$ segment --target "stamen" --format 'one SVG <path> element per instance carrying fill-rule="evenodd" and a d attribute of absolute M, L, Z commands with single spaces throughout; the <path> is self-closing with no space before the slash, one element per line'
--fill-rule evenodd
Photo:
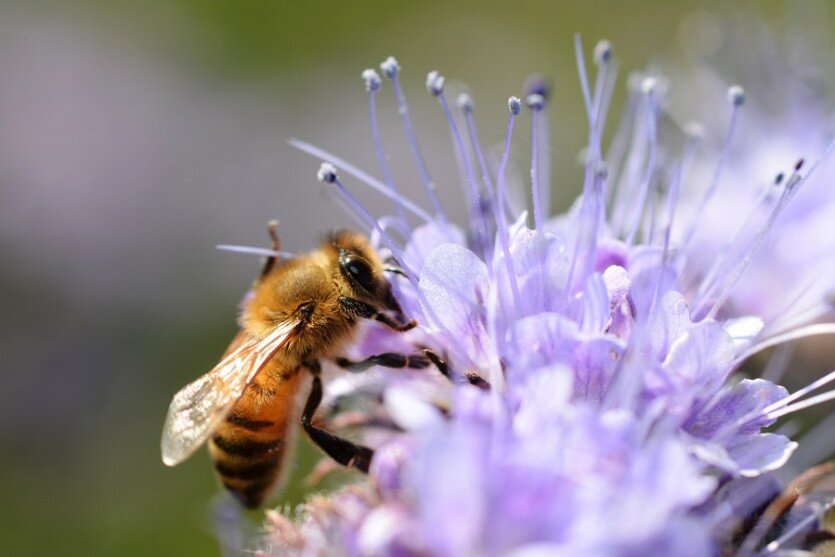
<path fill-rule="evenodd" d="M 219 244 L 215 246 L 215 248 L 222 251 L 255 255 L 267 257 L 276 257 L 282 259 L 291 259 L 296 256 L 292 252 L 280 251 L 267 248 L 263 248 L 239 245 Z"/>
<path fill-rule="evenodd" d="M 504 149 L 497 177 L 497 202 L 493 207 L 495 217 L 497 224 L 497 234 L 507 268 L 514 305 L 514 312 L 518 312 L 522 308 L 515 268 L 509 249 L 509 236 L 504 207 L 505 201 L 504 196 L 505 176 L 510 154 L 514 124 L 516 118 L 521 111 L 522 106 L 519 98 L 512 96 L 508 100 L 509 114 Z"/>
<path fill-rule="evenodd" d="M 362 77 L 365 82 L 369 100 L 369 114 L 370 118 L 372 139 L 376 156 L 387 187 L 396 195 L 393 199 L 396 211 L 398 216 L 405 224 L 408 228 L 409 223 L 403 207 L 397 200 L 401 197 L 397 189 L 396 184 L 383 147 L 379 131 L 376 106 L 376 92 L 380 90 L 381 86 L 381 80 L 377 72 L 370 68 L 363 71 Z"/>
<path fill-rule="evenodd" d="M 760 375 L 761 378 L 776 384 L 780 384 L 782 378 L 790 367 L 795 350 L 795 344 L 791 343 L 784 343 L 777 347 Z"/>
<path fill-rule="evenodd" d="M 344 186 L 339 179 L 336 168 L 333 164 L 323 161 L 317 174 L 317 178 L 323 183 L 328 184 L 335 185 L 342 195 L 354 209 L 356 212 L 362 216 L 372 229 L 376 230 L 400 265 L 406 273 L 408 278 L 416 290 L 418 289 L 417 277 L 407 264 L 404 254 L 387 233 L 383 229 L 377 221 Z"/>
<path fill-rule="evenodd" d="M 536 163 L 538 183 L 545 185 L 539 191 L 540 206 L 544 208 L 546 220 L 550 212 L 550 203 L 552 191 L 551 174 L 551 145 L 550 128 L 548 124 L 548 105 L 551 94 L 551 85 L 549 79 L 544 76 L 533 76 L 527 80 L 525 87 L 526 99 L 533 95 L 540 95 L 544 101 L 536 114 L 532 115 L 532 120 L 536 119 L 539 123 L 536 127 L 536 153 L 537 163 Z"/>
<path fill-rule="evenodd" d="M 780 410 L 776 410 L 768 414 L 768 418 L 773 419 L 777 419 L 786 415 L 835 399 L 835 390 L 831 390 L 792 405 L 789 405 Z"/>
<path fill-rule="evenodd" d="M 458 127 L 450 110 L 444 94 L 445 79 L 438 71 L 432 71 L 427 74 L 426 88 L 431 94 L 438 99 L 456 144 L 460 156 L 463 163 L 467 181 L 469 185 L 471 198 L 469 203 L 471 220 L 474 224 L 477 235 L 476 242 L 479 251 L 484 255 L 488 241 L 485 223 L 480 209 L 481 205 L 481 196 L 475 179 L 471 160 Z"/>
<path fill-rule="evenodd" d="M 485 188 L 485 192 L 490 203 L 496 204 L 495 192 L 486 159 L 478 134 L 474 113 L 474 105 L 470 96 L 465 93 L 461 93 L 457 100 L 458 107 L 464 115 L 471 147 L 476 155 Z"/>
<path fill-rule="evenodd" d="M 633 201 L 639 196 L 640 176 L 648 146 L 647 137 L 647 122 L 646 113 L 648 108 L 641 90 L 641 84 L 644 78 L 641 74 L 633 73 L 628 77 L 629 101 L 624 126 L 619 129 L 612 147 L 610 158 L 618 169 L 618 184 L 613 196 L 611 225 L 614 236 L 621 238 L 625 237 L 628 223 L 634 209 Z"/>
<path fill-rule="evenodd" d="M 776 220 L 782 211 L 804 183 L 810 178 L 823 160 L 828 157 L 835 145 L 835 140 L 827 148 L 825 152 L 812 166 L 807 174 L 801 177 L 799 171 L 803 165 L 803 158 L 798 161 L 792 174 L 786 183 L 784 191 L 764 226 L 753 239 L 737 267 L 724 289 L 712 306 L 706 317 L 708 319 L 713 319 L 728 297 L 739 279 L 747 268 L 753 256 L 757 251 L 769 232 L 773 227 Z"/>
<path fill-rule="evenodd" d="M 770 315 L 765 321 L 769 324 L 765 329 L 776 328 L 782 332 L 814 321 L 829 314 L 833 308 L 832 301 L 825 296 L 800 309 L 796 309 L 807 294 L 826 280 L 825 275 L 818 275 L 799 288 L 789 296 L 786 296 L 785 303 Z"/>
<path fill-rule="evenodd" d="M 799 327 L 791 327 L 786 331 L 774 334 L 761 340 L 749 347 L 738 355 L 733 362 L 737 365 L 753 355 L 767 348 L 791 341 L 813 336 L 835 334 L 835 323 L 818 323 Z"/>
<path fill-rule="evenodd" d="M 684 234 L 679 248 L 684 251 L 691 239 L 709 202 L 712 198 L 718 186 L 721 176 L 730 154 L 731 146 L 738 119 L 739 108 L 744 104 L 745 98 L 744 89 L 736 84 L 728 89 L 727 97 L 732 106 L 732 110 L 724 144 L 717 165 L 710 183 L 698 205 L 696 210 Z"/>
<path fill-rule="evenodd" d="M 575 48 L 575 55 L 580 81 L 581 88 L 587 114 L 591 115 L 593 111 L 592 102 L 588 78 L 583 53 L 582 39 L 579 33 L 576 33 L 574 38 Z"/>
<path fill-rule="evenodd" d="M 609 62 L 612 57 L 612 46 L 607 40 L 601 40 L 596 46 L 594 52 L 594 60 L 598 68 L 592 102 L 592 112 L 588 115 L 590 123 L 589 145 L 591 146 L 593 160 L 599 160 L 601 156 L 601 138 L 603 125 L 605 121 L 605 116 L 603 108 L 604 97 L 610 97 L 610 93 L 607 95 L 605 90 L 608 82 L 607 78 L 609 67 Z"/>
<path fill-rule="evenodd" d="M 608 63 L 611 58 L 613 50 L 611 43 L 605 39 L 598 42 L 593 52 L 593 56 L 595 63 L 599 66 L 605 63 Z"/>
<path fill-rule="evenodd" d="M 378 74 L 373 69 L 369 68 L 362 72 L 361 76 L 365 83 L 367 93 L 368 92 L 375 92 L 379 90 L 381 86 L 381 80 Z"/>
<path fill-rule="evenodd" d="M 835 371 L 832 371 L 802 388 L 791 394 L 785 398 L 768 406 L 761 411 L 761 415 L 769 414 L 776 410 L 789 404 L 801 398 L 807 394 L 835 380 Z"/>
<path fill-rule="evenodd" d="M 560 303 L 565 306 L 571 296 L 575 282 L 581 287 L 593 270 L 596 261 L 597 241 L 603 217 L 602 194 L 603 189 L 602 185 L 606 177 L 606 167 L 602 161 L 598 161 L 594 164 L 587 164 L 579 218 L 579 230 L 577 234 L 571 259 L 564 292 Z"/>
<path fill-rule="evenodd" d="M 623 220 L 617 217 L 623 212 L 622 208 L 625 203 L 619 203 L 625 201 L 624 196 L 627 184 L 622 183 L 624 179 L 622 175 L 624 171 L 627 148 L 630 144 L 634 147 L 636 142 L 629 140 L 631 135 L 635 137 L 634 127 L 636 123 L 638 111 L 639 95 L 631 88 L 624 111 L 606 156 L 606 161 L 610 171 L 609 180 L 612 186 L 607 193 L 607 206 L 612 207 L 610 221 L 614 233 L 622 229 L 617 224 Z M 633 133 L 629 134 L 631 129 Z"/>
<path fill-rule="evenodd" d="M 781 409 L 785 410 L 788 405 L 809 393 L 835 380 L 835 371 L 832 371 L 795 392 L 782 399 L 775 402 L 761 409 L 752 411 L 731 423 L 726 425 L 717 431 L 712 438 L 717 439 L 721 439 L 747 426 L 754 421 L 766 417 L 775 419 L 779 417 L 774 414 Z M 831 391 L 823 394 L 828 395 L 835 391 Z"/>
<path fill-rule="evenodd" d="M 669 262 L 671 233 L 677 206 L 682 180 L 694 153 L 694 149 L 696 142 L 692 139 L 688 138 L 681 160 L 677 166 L 668 194 L 666 214 L 667 214 L 666 222 L 663 229 L 663 242 L 661 262 L 659 274 L 649 312 L 650 320 L 654 319 L 655 311 L 658 306 L 659 299 L 662 293 L 661 288 Z"/>
<path fill-rule="evenodd" d="M 406 197 L 390 189 L 386 185 L 362 170 L 341 158 L 323 149 L 298 139 L 290 139 L 288 143 L 295 148 L 317 158 L 327 160 L 339 169 L 353 176 L 363 183 L 399 204 L 414 215 L 425 222 L 429 222 L 433 219 L 429 214 Z"/>
<path fill-rule="evenodd" d="M 538 130 L 543 126 L 541 112 L 545 106 L 546 102 L 545 98 L 539 94 L 530 94 L 526 100 L 526 104 L 531 110 L 532 115 L 531 120 L 531 190 L 534 218 L 534 229 L 541 229 L 544 224 L 543 216 L 542 201 L 538 177 L 540 164 L 539 160 L 540 152 L 539 140 L 541 132 Z"/>
<path fill-rule="evenodd" d="M 408 106 L 399 79 L 400 66 L 394 57 L 389 57 L 379 65 L 384 75 L 392 81 L 398 106 L 398 112 L 401 117 L 411 152 L 421 178 L 424 188 L 438 218 L 444 221 L 448 219 L 437 195 L 437 186 L 432 180 L 420 149 L 410 116 Z"/>
<path fill-rule="evenodd" d="M 803 441 L 792 456 L 792 465 L 794 469 L 805 470 L 817 464 L 825 461 L 831 457 L 835 448 L 835 414 L 831 414 L 825 418 L 803 434 L 802 441 Z"/>
<path fill-rule="evenodd" d="M 721 276 L 720 272 L 724 269 L 728 257 L 733 251 L 733 247 L 741 240 L 743 233 L 750 227 L 757 217 L 769 204 L 772 196 L 772 189 L 768 186 L 759 195 L 746 216 L 740 223 L 729 239 L 720 249 L 711 266 L 699 284 L 696 294 L 691 305 L 694 309 L 694 315 L 697 315 L 707 296 L 712 292 Z M 692 284 L 693 278 L 687 274 L 692 273 L 695 269 L 686 269 L 681 283 Z"/>
<path fill-rule="evenodd" d="M 802 531 L 821 518 L 823 509 L 818 508 L 817 503 L 815 510 L 813 513 L 799 521 L 778 538 L 765 546 L 764 551 L 772 553 L 780 549 L 783 544 L 788 541 Z"/>
<path fill-rule="evenodd" d="M 625 244 L 632 245 L 640 225 L 644 212 L 655 169 L 655 161 L 657 142 L 657 114 L 655 102 L 655 94 L 657 87 L 657 79 L 649 77 L 643 80 L 641 88 L 646 101 L 647 113 L 647 137 L 648 151 L 646 165 L 643 178 L 639 186 L 638 197 L 636 202 L 631 224 L 625 240 Z"/>

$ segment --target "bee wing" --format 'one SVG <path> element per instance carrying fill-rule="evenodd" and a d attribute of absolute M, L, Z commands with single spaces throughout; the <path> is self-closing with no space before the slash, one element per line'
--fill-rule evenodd
<path fill-rule="evenodd" d="M 225 417 L 242 394 L 247 385 L 265 365 L 292 337 L 297 323 L 289 322 L 279 326 L 263 340 L 251 339 L 240 342 L 237 336 L 229 351 L 214 369 L 182 388 L 174 397 L 169 408 L 163 430 L 161 445 L 163 464 L 173 466 L 183 461 L 205 442 Z"/>

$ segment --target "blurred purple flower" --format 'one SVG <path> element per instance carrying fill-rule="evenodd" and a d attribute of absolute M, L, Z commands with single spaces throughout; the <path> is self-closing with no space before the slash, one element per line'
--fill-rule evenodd
<path fill-rule="evenodd" d="M 373 124 L 372 131 L 384 182 L 307 143 L 292 141 L 300 149 L 328 161 L 320 174 L 336 186 L 345 206 L 406 271 L 393 282 L 406 314 L 417 317 L 422 326 L 405 340 L 439 352 L 449 366 L 453 382 L 431 373 L 383 372 L 383 382 L 330 382 L 329 397 L 340 397 L 375 388 L 383 413 L 391 422 L 387 435 L 366 434 L 366 442 L 376 448 L 369 482 L 305 504 L 297 521 L 272 513 L 264 550 L 270 554 L 311 555 L 551 556 L 556 555 L 731 555 L 763 540 L 784 548 L 788 541 L 743 521 L 779 492 L 770 473 L 782 467 L 798 445 L 783 434 L 763 431 L 778 418 L 806 405 L 797 399 L 834 378 L 833 374 L 792 395 L 765 379 L 742 379 L 736 375 L 743 360 L 778 341 L 818 332 L 795 313 L 739 315 L 726 301 L 781 215 L 824 157 L 786 173 L 767 218 L 745 223 L 747 240 L 716 259 L 714 271 L 706 271 L 705 255 L 681 248 L 691 227 L 699 231 L 708 217 L 679 204 L 684 175 L 699 139 L 685 130 L 660 128 L 666 82 L 653 76 L 634 81 L 623 123 L 605 157 L 601 141 L 616 69 L 609 42 L 595 48 L 596 78 L 592 87 L 578 38 L 578 61 L 590 132 L 582 194 L 567 215 L 547 217 L 547 89 L 538 81 L 525 99 L 532 122 L 531 189 L 533 216 L 510 209 L 506 173 L 514 127 L 523 107 L 519 98 L 510 98 L 505 150 L 492 167 L 477 137 L 472 98 L 459 97 L 457 118 L 446 101 L 443 76 L 432 71 L 426 85 L 446 116 L 468 191 L 469 227 L 463 231 L 448 221 L 413 133 L 395 59 L 389 59 L 380 67 L 393 86 L 415 162 L 435 214 L 428 213 L 397 193 Z M 347 191 L 335 169 L 393 198 L 398 216 L 374 220 Z M 381 83 L 372 70 L 365 73 L 373 123 Z M 372 352 L 390 342 L 372 329 L 359 349 Z M 792 306 L 786 292 L 769 292 L 769 309 Z M 708 296 L 687 280 L 712 278 L 718 280 Z M 736 118 L 744 92 L 730 88 L 731 118 Z M 811 263 L 802 272 L 811 277 L 820 269 Z"/>

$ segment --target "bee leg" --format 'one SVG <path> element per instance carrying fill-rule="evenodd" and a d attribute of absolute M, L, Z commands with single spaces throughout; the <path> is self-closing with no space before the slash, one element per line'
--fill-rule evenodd
<path fill-rule="evenodd" d="M 361 372 L 365 371 L 371 367 L 377 365 L 390 368 L 399 368 L 422 369 L 428 367 L 432 362 L 426 355 L 408 355 L 397 353 L 383 353 L 378 355 L 373 355 L 361 361 L 353 361 L 347 358 L 339 357 L 334 360 L 337 365 L 351 372 Z"/>
<path fill-rule="evenodd" d="M 454 381 L 451 370 L 446 362 L 435 352 L 427 347 L 421 350 L 428 360 L 432 362 L 445 377 L 451 381 Z M 490 390 L 490 383 L 473 371 L 464 371 L 462 374 L 465 380 L 470 384 L 484 390 Z"/>
<path fill-rule="evenodd" d="M 304 408 L 302 419 L 302 425 L 309 438 L 327 454 L 337 462 L 344 466 L 352 467 L 367 474 L 373 453 L 370 448 L 355 444 L 343 438 L 337 436 L 324 429 L 317 427 L 312 423 L 313 417 L 321 402 L 323 394 L 322 382 L 318 375 L 314 373 L 311 391 Z"/>
<path fill-rule="evenodd" d="M 357 299 L 341 296 L 338 301 L 342 307 L 347 313 L 368 319 L 373 319 L 384 324 L 390 328 L 399 332 L 405 332 L 417 326 L 417 321 L 414 319 L 405 323 L 399 323 L 386 314 L 379 311 L 372 305 Z"/>

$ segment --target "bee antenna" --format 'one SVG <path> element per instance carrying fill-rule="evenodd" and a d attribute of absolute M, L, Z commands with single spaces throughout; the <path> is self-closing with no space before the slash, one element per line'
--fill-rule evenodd
<path fill-rule="evenodd" d="M 281 252 L 281 242 L 278 234 L 279 220 L 275 219 L 268 222 L 268 234 L 272 242 L 272 249 L 276 252 Z"/>

